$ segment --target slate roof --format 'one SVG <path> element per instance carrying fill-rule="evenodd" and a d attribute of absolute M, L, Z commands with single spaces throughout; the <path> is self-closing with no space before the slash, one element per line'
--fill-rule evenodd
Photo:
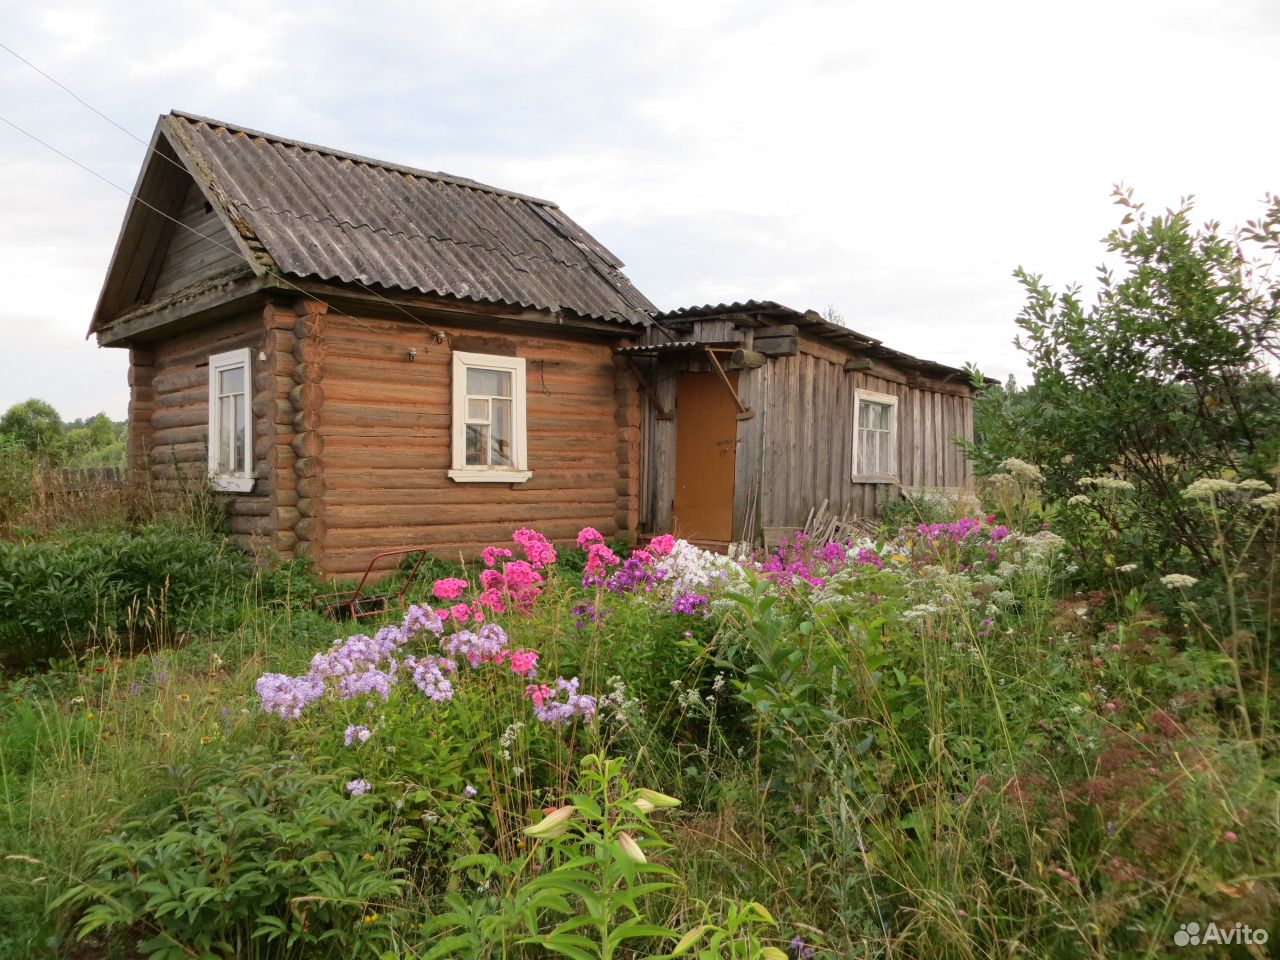
<path fill-rule="evenodd" d="M 826 320 L 814 311 L 799 311 L 773 301 L 750 301 L 684 307 L 657 314 L 654 319 L 662 327 L 676 331 L 698 319 L 710 319 L 733 315 L 737 316 L 748 315 L 764 318 L 774 324 L 791 324 L 802 330 L 854 351 L 876 358 L 901 369 L 912 369 L 933 377 L 968 380 L 969 374 L 964 370 L 907 354 L 885 346 L 882 341 Z"/>
<path fill-rule="evenodd" d="M 258 260 L 287 276 L 348 283 L 550 311 L 567 310 L 584 317 L 644 326 L 656 309 L 621 272 L 622 262 L 552 203 L 454 176 L 405 167 L 175 111 L 160 119 L 158 132 L 165 134 L 207 195 L 216 198 Z"/>

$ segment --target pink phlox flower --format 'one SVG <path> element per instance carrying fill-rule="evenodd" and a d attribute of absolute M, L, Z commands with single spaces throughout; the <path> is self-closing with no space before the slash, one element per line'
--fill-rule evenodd
<path fill-rule="evenodd" d="M 525 690 L 525 694 L 533 703 L 536 710 L 542 708 L 545 701 L 552 696 L 554 692 L 550 686 L 546 684 L 529 684 Z"/>
<path fill-rule="evenodd" d="M 471 607 L 466 603 L 458 603 L 449 608 L 449 612 L 452 616 L 456 624 L 461 625 L 471 618 Z"/>
<path fill-rule="evenodd" d="M 482 551 L 482 559 L 486 566 L 492 568 L 502 559 L 507 558 L 511 558 L 515 555 L 508 549 L 499 547 L 489 546 Z"/>
<path fill-rule="evenodd" d="M 604 537 L 599 531 L 592 527 L 585 527 L 579 533 L 577 537 L 577 544 L 580 549 L 587 550 L 591 545 L 604 542 Z"/>
<path fill-rule="evenodd" d="M 661 557 L 670 555 L 673 550 L 676 543 L 676 538 L 670 534 L 663 534 L 652 539 L 647 548 L 654 556 Z"/>
<path fill-rule="evenodd" d="M 556 562 L 557 554 L 551 543 L 540 533 L 531 529 L 523 528 L 516 531 L 513 535 L 513 540 L 524 552 L 528 562 L 538 569 L 542 569 Z"/>
<path fill-rule="evenodd" d="M 620 562 L 615 553 L 603 542 L 590 544 L 588 551 L 588 559 L 584 571 L 590 576 L 597 577 L 602 576 L 608 567 L 617 566 Z"/>
<path fill-rule="evenodd" d="M 510 666 L 513 673 L 523 677 L 529 677 L 535 672 L 539 656 L 536 651 L 521 649 L 510 653 Z"/>
<path fill-rule="evenodd" d="M 433 586 L 433 595 L 439 600 L 454 600 L 461 596 L 471 585 L 465 580 L 453 577 L 437 579 Z"/>

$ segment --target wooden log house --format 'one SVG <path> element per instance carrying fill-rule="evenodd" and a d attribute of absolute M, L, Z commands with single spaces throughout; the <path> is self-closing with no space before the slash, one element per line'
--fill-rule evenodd
<path fill-rule="evenodd" d="M 948 437 L 972 433 L 969 387 L 960 371 L 905 356 L 808 314 L 763 301 L 660 313 L 622 274 L 620 261 L 552 203 L 457 177 L 391 164 L 176 112 L 159 118 L 89 329 L 101 345 L 130 350 L 129 478 L 164 497 L 208 483 L 227 501 L 232 530 L 246 545 L 310 559 L 328 576 L 354 576 L 379 551 L 421 544 L 444 556 L 471 555 L 529 525 L 564 543 L 585 525 L 620 538 L 671 531 L 705 541 L 754 540 L 764 526 L 799 525 L 820 499 L 872 515 L 880 499 L 899 486 L 958 487 L 971 475 Z"/>

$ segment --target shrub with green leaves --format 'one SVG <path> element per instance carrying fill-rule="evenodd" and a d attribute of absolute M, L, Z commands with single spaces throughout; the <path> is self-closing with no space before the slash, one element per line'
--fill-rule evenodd
<path fill-rule="evenodd" d="M 1280 459 L 1280 386 L 1272 366 L 1280 350 L 1280 286 L 1273 266 L 1280 251 L 1280 197 L 1271 197 L 1261 218 L 1238 231 L 1226 232 L 1216 223 L 1193 227 L 1191 200 L 1160 215 L 1150 215 L 1128 190 L 1116 189 L 1116 200 L 1125 215 L 1105 243 L 1117 262 L 1100 268 L 1097 301 L 1086 304 L 1075 287 L 1055 292 L 1037 274 L 1017 270 L 1027 300 L 1017 320 L 1022 332 L 1016 343 L 1025 354 L 1035 381 L 1028 389 L 983 388 L 974 406 L 977 441 L 966 448 L 980 475 L 989 475 L 1011 456 L 1039 466 L 1047 497 L 1060 504 L 1078 493 L 1081 478 L 1117 477 L 1132 485 L 1134 493 L 1124 526 L 1131 553 L 1117 562 L 1137 562 L 1154 570 L 1209 575 L 1215 570 L 1213 530 L 1181 492 L 1194 481 L 1223 475 L 1272 481 Z M 1075 518 L 1064 514 L 1060 530 L 1073 540 Z"/>
<path fill-rule="evenodd" d="M 395 943 L 405 876 L 396 864 L 407 842 L 389 826 L 373 798 L 348 795 L 341 770 L 315 774 L 296 762 L 270 758 L 264 751 L 250 754 L 172 772 L 172 794 L 154 810 L 133 819 L 89 847 L 84 879 L 55 902 L 52 908 L 79 912 L 76 933 L 82 939 L 105 933 L 135 940 L 142 955 L 165 960 L 193 957 L 343 958 L 370 955 Z"/>
<path fill-rule="evenodd" d="M 61 542 L 0 543 L 0 660 L 23 667 L 82 650 L 96 642 L 127 634 L 145 641 L 162 640 L 189 628 L 231 589 L 241 590 L 250 577 L 250 562 L 230 541 L 198 535 L 175 528 L 155 526 L 134 534 L 82 534 Z"/>

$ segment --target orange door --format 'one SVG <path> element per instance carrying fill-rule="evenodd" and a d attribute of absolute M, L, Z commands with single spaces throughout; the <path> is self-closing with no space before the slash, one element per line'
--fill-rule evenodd
<path fill-rule="evenodd" d="M 717 373 L 683 373 L 678 378 L 676 408 L 676 463 L 673 523 L 675 534 L 690 540 L 729 542 L 734 537 L 732 531 L 737 429 L 736 408 L 729 390 Z M 737 375 L 736 371 L 727 374 L 736 389 Z"/>

